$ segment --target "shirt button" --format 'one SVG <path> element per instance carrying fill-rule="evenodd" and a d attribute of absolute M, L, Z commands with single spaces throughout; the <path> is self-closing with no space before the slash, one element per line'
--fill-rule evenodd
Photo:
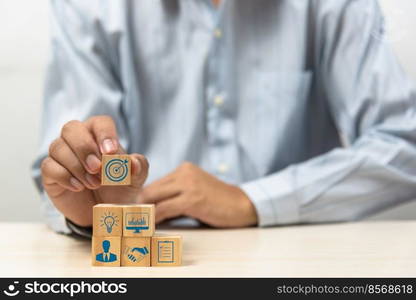
<path fill-rule="evenodd" d="M 214 36 L 219 39 L 220 38 L 222 37 L 222 33 L 221 29 L 217 28 L 214 30 Z"/>
<path fill-rule="evenodd" d="M 214 103 L 216 106 L 220 106 L 223 105 L 224 101 L 224 97 L 220 95 L 218 95 L 214 97 Z"/>
<path fill-rule="evenodd" d="M 222 174 L 226 173 L 229 169 L 229 166 L 227 164 L 223 163 L 222 163 L 218 165 L 218 172 Z"/>

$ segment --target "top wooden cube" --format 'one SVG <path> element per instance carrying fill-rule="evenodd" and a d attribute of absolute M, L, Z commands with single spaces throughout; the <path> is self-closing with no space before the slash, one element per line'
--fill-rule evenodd
<path fill-rule="evenodd" d="M 131 157 L 128 155 L 103 155 L 102 160 L 101 185 L 131 185 Z"/>
<path fill-rule="evenodd" d="M 93 207 L 93 235 L 98 237 L 113 236 L 118 237 L 122 236 L 123 220 L 123 210 L 122 206 L 118 205 L 110 204 L 98 204 Z"/>

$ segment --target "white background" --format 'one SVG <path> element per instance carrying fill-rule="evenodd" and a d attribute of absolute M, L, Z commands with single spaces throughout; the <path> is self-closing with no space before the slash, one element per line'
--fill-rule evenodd
<path fill-rule="evenodd" d="M 42 88 L 48 49 L 48 0 L 40 0 L 32 1 L 26 0 L 0 0 L 0 144 L 0 221 L 34 221 L 41 220 L 39 208 L 39 197 L 30 176 L 30 166 L 36 154 L 41 111 Z M 416 0 L 381 0 L 390 30 L 392 43 L 404 67 L 414 80 L 416 77 Z M 416 219 L 416 201 L 377 216 L 377 218 L 389 218 Z"/>

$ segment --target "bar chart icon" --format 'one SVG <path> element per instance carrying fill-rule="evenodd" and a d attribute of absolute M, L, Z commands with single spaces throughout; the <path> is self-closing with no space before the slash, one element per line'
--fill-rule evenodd
<path fill-rule="evenodd" d="M 127 212 L 125 215 L 126 220 L 125 229 L 127 230 L 131 230 L 135 233 L 140 233 L 142 229 L 143 230 L 148 230 L 149 228 L 149 215 L 148 213 L 136 212 Z"/>

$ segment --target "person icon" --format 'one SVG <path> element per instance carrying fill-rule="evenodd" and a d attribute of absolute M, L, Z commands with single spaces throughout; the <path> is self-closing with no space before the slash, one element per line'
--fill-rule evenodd
<path fill-rule="evenodd" d="M 113 253 L 109 252 L 111 244 L 110 245 L 110 241 L 106 240 L 105 239 L 102 243 L 103 253 L 100 253 L 96 255 L 96 261 L 105 262 L 113 262 L 117 260 L 117 255 L 116 255 Z"/>

